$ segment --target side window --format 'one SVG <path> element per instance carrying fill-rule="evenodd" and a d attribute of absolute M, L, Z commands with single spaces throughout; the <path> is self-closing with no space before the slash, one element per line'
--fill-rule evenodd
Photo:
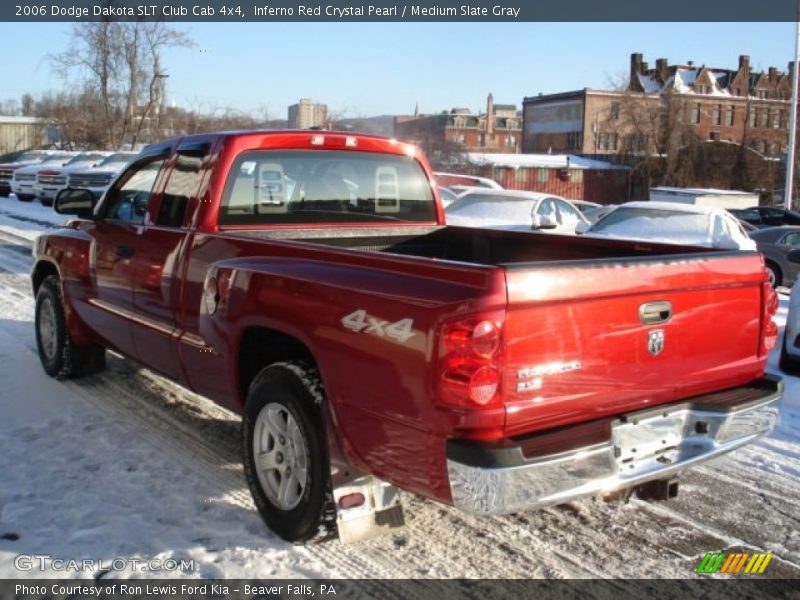
<path fill-rule="evenodd" d="M 577 210 L 569 204 L 565 202 L 560 200 L 556 200 L 555 202 L 561 215 L 563 221 L 569 222 L 573 221 L 577 221 L 581 220 L 580 216 Z"/>
<path fill-rule="evenodd" d="M 547 198 L 540 203 L 536 211 L 537 214 L 543 216 L 551 216 L 556 218 L 556 213 L 555 206 L 552 198 Z"/>
<path fill-rule="evenodd" d="M 184 215 L 191 199 L 195 197 L 198 192 L 202 177 L 201 167 L 205 156 L 209 152 L 206 144 L 201 150 L 194 150 L 190 152 L 182 152 L 179 147 L 175 164 L 169 176 L 156 219 L 156 225 L 172 227 L 180 227 L 183 223 Z"/>
<path fill-rule="evenodd" d="M 164 156 L 155 156 L 146 158 L 134 164 L 116 181 L 114 186 L 107 192 L 101 211 L 101 217 L 110 220 L 136 224 L 143 224 L 152 193 L 152 189 L 159 171 L 164 163 Z"/>
<path fill-rule="evenodd" d="M 800 246 L 800 232 L 792 232 L 784 236 L 780 243 L 783 245 L 792 246 Z"/>

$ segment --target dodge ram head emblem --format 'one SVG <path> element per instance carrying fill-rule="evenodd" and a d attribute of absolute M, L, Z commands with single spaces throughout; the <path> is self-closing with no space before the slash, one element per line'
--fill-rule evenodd
<path fill-rule="evenodd" d="M 648 349 L 651 354 L 656 355 L 660 354 L 663 350 L 665 342 L 665 335 L 664 330 L 653 330 L 648 333 Z"/>

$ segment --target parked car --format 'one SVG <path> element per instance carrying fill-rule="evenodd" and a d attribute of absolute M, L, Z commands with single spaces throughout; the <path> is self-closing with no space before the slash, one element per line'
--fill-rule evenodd
<path fill-rule="evenodd" d="M 800 375 L 800 280 L 793 285 L 790 296 L 783 343 L 781 350 L 779 366 L 784 372 L 795 375 Z M 788 260 L 800 267 L 800 249 L 795 249 L 788 253 Z"/>
<path fill-rule="evenodd" d="M 557 233 L 574 234 L 579 222 L 588 225 L 588 221 L 575 206 L 565 199 L 547 194 L 513 190 L 484 190 L 474 189 L 460 195 L 457 200 L 446 208 L 446 220 L 449 225 L 523 231 L 537 230 Z"/>
<path fill-rule="evenodd" d="M 787 259 L 791 251 L 800 249 L 800 226 L 779 226 L 749 232 L 749 236 L 756 242 L 759 251 L 764 255 L 765 263 L 772 287 L 782 286 L 791 287 L 797 279 L 800 272 L 800 265 Z"/>
<path fill-rule="evenodd" d="M 89 189 L 99 198 L 108 187 L 115 176 L 132 160 L 139 154 L 135 152 L 118 152 L 107 157 L 98 163 L 92 169 L 78 170 L 69 173 L 67 187 Z"/>
<path fill-rule="evenodd" d="M 756 243 L 747 234 L 737 219 L 724 209 L 667 202 L 646 201 L 624 203 L 589 227 L 581 226 L 577 232 L 596 237 L 603 237 L 700 246 L 722 249 L 756 250 Z"/>
<path fill-rule="evenodd" d="M 477 187 L 501 190 L 504 189 L 502 185 L 491 179 L 478 176 L 441 172 L 435 172 L 434 176 L 437 184 L 455 189 L 455 187 L 466 188 Z"/>
<path fill-rule="evenodd" d="M 101 371 L 109 347 L 242 414 L 243 471 L 260 515 L 277 534 L 288 540 L 306 540 L 337 531 L 347 541 L 403 523 L 398 488 L 477 514 L 506 514 L 643 485 L 658 499 L 675 495 L 677 472 L 748 443 L 774 430 L 783 382 L 765 373 L 766 357 L 779 335 L 771 318 L 777 306 L 756 252 L 715 252 L 702 248 L 446 226 L 427 159 L 413 147 L 386 138 L 317 131 L 271 132 L 258 131 L 193 135 L 148 146 L 115 180 L 99 202 L 89 189 L 65 189 L 55 199 L 56 212 L 74 215 L 65 229 L 46 231 L 34 245 L 35 338 L 42 367 L 51 376 L 65 378 Z"/>
<path fill-rule="evenodd" d="M 73 152 L 52 152 L 45 157 L 42 161 L 26 166 L 20 167 L 14 171 L 11 183 L 11 190 L 19 201 L 32 201 L 35 197 L 35 186 L 37 175 L 41 169 L 49 167 L 61 167 L 77 154 Z"/>
<path fill-rule="evenodd" d="M 747 222 L 759 228 L 762 228 L 785 225 L 791 225 L 800 226 L 800 212 L 777 207 L 752 207 L 744 209 L 729 209 L 731 213 L 739 219 Z"/>
<path fill-rule="evenodd" d="M 59 167 L 42 167 L 37 173 L 33 189 L 36 197 L 44 206 L 51 206 L 54 198 L 59 191 L 67 187 L 69 173 L 73 171 L 92 167 L 111 154 L 109 152 L 84 152 L 75 156 Z"/>
<path fill-rule="evenodd" d="M 11 184 L 14 172 L 19 168 L 41 162 L 51 152 L 40 150 L 33 150 L 22 153 L 18 156 L 15 161 L 7 163 L 0 164 L 0 197 L 8 197 L 11 192 Z"/>

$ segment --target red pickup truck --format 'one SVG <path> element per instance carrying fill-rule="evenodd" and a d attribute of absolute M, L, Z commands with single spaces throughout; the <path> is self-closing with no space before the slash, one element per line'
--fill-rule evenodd
<path fill-rule="evenodd" d="M 322 131 L 200 134 L 151 145 L 118 177 L 98 204 L 89 190 L 65 190 L 56 198 L 57 211 L 79 217 L 35 242 L 32 282 L 36 301 L 36 336 L 43 369 L 55 377 L 81 376 L 103 368 L 106 347 L 131 358 L 243 415 L 243 456 L 246 478 L 266 524 L 285 539 L 304 540 L 337 529 L 342 539 L 355 539 L 401 522 L 397 488 L 480 514 L 510 513 L 640 486 L 661 498 L 675 493 L 677 471 L 746 443 L 774 428 L 782 382 L 764 374 L 767 352 L 776 344 L 776 297 L 766 280 L 762 258 L 755 252 L 723 252 L 683 246 L 452 227 L 447 227 L 428 163 L 413 145 L 378 137 Z"/>

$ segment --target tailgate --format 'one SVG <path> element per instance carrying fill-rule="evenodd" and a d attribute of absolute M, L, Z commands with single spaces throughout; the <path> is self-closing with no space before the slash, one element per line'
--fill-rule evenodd
<path fill-rule="evenodd" d="M 506 265 L 508 292 L 503 385 L 506 408 L 506 431 L 509 436 L 637 410 L 745 383 L 762 374 L 765 362 L 757 357 L 761 327 L 762 263 L 760 256 L 750 251 L 693 255 L 675 255 L 643 259 L 558 262 L 545 265 Z"/>

